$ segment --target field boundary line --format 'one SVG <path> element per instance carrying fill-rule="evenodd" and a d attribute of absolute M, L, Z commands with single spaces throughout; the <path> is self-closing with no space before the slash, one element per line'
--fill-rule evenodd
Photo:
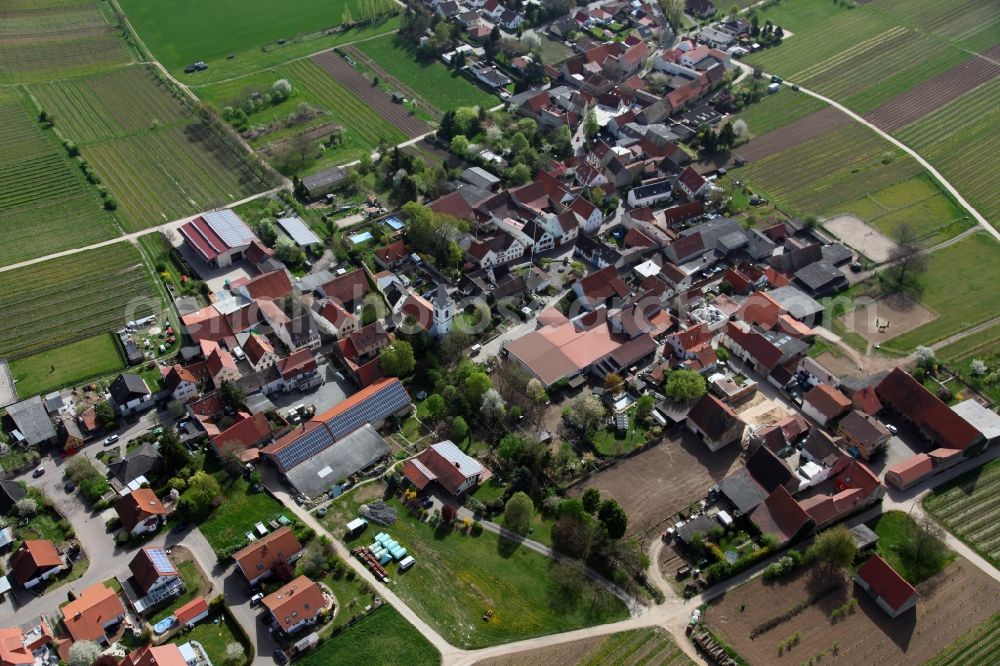
<path fill-rule="evenodd" d="M 830 98 L 801 86 L 797 86 L 800 91 L 824 102 L 846 114 L 856 122 L 868 128 L 884 139 L 911 156 L 937 180 L 956 200 L 963 207 L 970 212 L 979 225 L 993 236 L 995 240 L 1000 241 L 1000 231 L 995 227 L 975 208 L 964 197 L 937 169 L 915 150 L 904 143 L 878 127 L 844 105 Z M 797 84 L 786 80 L 782 84 L 790 87 Z M 770 74 L 764 73 L 765 78 L 769 78 Z"/>

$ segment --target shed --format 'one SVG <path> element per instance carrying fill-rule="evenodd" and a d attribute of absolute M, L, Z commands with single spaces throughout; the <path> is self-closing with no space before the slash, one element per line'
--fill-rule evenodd
<path fill-rule="evenodd" d="M 326 195 L 333 191 L 345 181 L 347 177 L 346 171 L 339 167 L 333 167 L 302 178 L 301 182 L 308 196 L 312 199 L 316 199 Z"/>
<path fill-rule="evenodd" d="M 277 219 L 277 223 L 282 229 L 295 243 L 301 247 L 306 247 L 315 244 L 321 243 L 321 241 L 307 225 L 299 217 L 286 217 Z"/>

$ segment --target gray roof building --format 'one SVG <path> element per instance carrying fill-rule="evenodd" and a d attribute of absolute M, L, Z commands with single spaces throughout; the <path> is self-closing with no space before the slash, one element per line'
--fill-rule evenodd
<path fill-rule="evenodd" d="M 799 289 L 790 285 L 772 290 L 767 293 L 787 312 L 796 319 L 802 320 L 821 313 L 825 310 L 822 305 Z"/>
<path fill-rule="evenodd" d="M 56 432 L 40 396 L 35 396 L 29 399 L 7 406 L 7 413 L 14 423 L 16 428 L 24 437 L 29 445 L 36 445 L 56 438 Z"/>
<path fill-rule="evenodd" d="M 989 444 L 1000 440 L 1000 415 L 984 407 L 974 399 L 970 398 L 956 405 L 952 408 L 954 412 L 963 418 L 974 428 L 980 432 Z"/>
<path fill-rule="evenodd" d="M 125 456 L 122 460 L 112 463 L 108 467 L 113 476 L 124 485 L 141 476 L 147 476 L 153 471 L 158 468 L 162 461 L 162 457 L 154 444 L 146 443 Z"/>
<path fill-rule="evenodd" d="M 309 458 L 308 464 L 299 464 L 286 471 L 285 475 L 297 491 L 310 498 L 315 497 L 327 491 L 335 484 L 358 472 L 371 466 L 390 453 L 390 447 L 369 423 L 358 429 Z"/>
<path fill-rule="evenodd" d="M 479 167 L 471 167 L 464 170 L 459 176 L 460 180 L 475 186 L 488 190 L 493 190 L 496 186 L 500 184 L 500 179 L 493 174 Z"/>

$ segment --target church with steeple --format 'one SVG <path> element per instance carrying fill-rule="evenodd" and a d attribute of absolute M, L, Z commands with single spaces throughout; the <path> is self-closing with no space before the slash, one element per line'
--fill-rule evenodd
<path fill-rule="evenodd" d="M 431 333 L 438 338 L 442 337 L 451 331 L 452 325 L 452 321 L 456 313 L 456 304 L 449 296 L 446 289 L 443 284 L 439 284 L 436 295 L 433 302 L 433 327 Z"/>

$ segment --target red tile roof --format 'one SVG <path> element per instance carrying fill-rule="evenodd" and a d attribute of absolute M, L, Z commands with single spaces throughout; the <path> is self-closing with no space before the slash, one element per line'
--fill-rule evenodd
<path fill-rule="evenodd" d="M 590 304 L 600 304 L 613 297 L 624 298 L 631 292 L 618 275 L 617 269 L 613 266 L 608 266 L 598 271 L 592 273 L 581 279 L 578 283 L 583 294 Z"/>
<path fill-rule="evenodd" d="M 243 345 L 242 349 L 247 357 L 253 365 L 260 363 L 261 359 L 267 354 L 275 354 L 274 349 L 265 336 L 255 334 L 251 334 Z"/>
<path fill-rule="evenodd" d="M 207 262 L 211 262 L 221 254 L 230 249 L 226 242 L 219 237 L 203 217 L 199 216 L 180 227 L 179 231 L 184 238 L 201 256 Z"/>
<path fill-rule="evenodd" d="M 151 489 L 147 488 L 141 488 L 119 498 L 115 505 L 115 509 L 121 519 L 122 527 L 130 533 L 137 525 L 154 516 L 162 516 L 167 514 L 167 510 Z"/>
<path fill-rule="evenodd" d="M 750 519 L 762 533 L 776 534 L 782 543 L 791 539 L 809 522 L 810 517 L 791 496 L 784 486 L 778 486 L 766 499 L 751 512 Z"/>
<path fill-rule="evenodd" d="M 900 368 L 894 368 L 876 388 L 876 392 L 882 403 L 887 403 L 931 437 L 943 447 L 964 450 L 981 439 L 980 433 L 962 417 L 954 411 L 929 391 L 919 382 Z"/>
<path fill-rule="evenodd" d="M 404 241 L 401 239 L 383 247 L 377 248 L 374 253 L 376 257 L 384 263 L 390 264 L 408 255 L 409 250 Z"/>
<path fill-rule="evenodd" d="M 325 605 L 325 599 L 321 588 L 306 576 L 300 576 L 263 599 L 262 603 L 271 613 L 281 629 L 286 631 L 303 620 L 310 620 L 316 617 Z"/>
<path fill-rule="evenodd" d="M 276 364 L 278 370 L 282 377 L 286 379 L 301 374 L 312 371 L 317 369 L 317 363 L 315 355 L 311 349 L 302 349 L 278 360 Z"/>
<path fill-rule="evenodd" d="M 898 611 L 911 597 L 917 593 L 916 589 L 901 576 L 884 560 L 876 553 L 858 569 L 857 576 L 866 582 L 874 592 L 892 608 Z"/>
<path fill-rule="evenodd" d="M 178 646 L 171 643 L 158 646 L 149 646 L 137 649 L 126 656 L 119 666 L 187 666 L 183 656 Z"/>
<path fill-rule="evenodd" d="M 905 488 L 927 475 L 933 472 L 934 466 L 933 459 L 924 452 L 903 460 L 888 468 L 885 474 L 886 481 L 901 489 Z"/>
<path fill-rule="evenodd" d="M 462 219 L 469 219 L 473 209 L 463 196 L 456 191 L 439 198 L 427 205 L 429 209 L 436 213 Z"/>
<path fill-rule="evenodd" d="M 805 394 L 803 398 L 804 403 L 810 403 L 817 411 L 828 419 L 836 417 L 847 412 L 851 406 L 851 401 L 842 393 L 828 384 L 818 384 Z"/>
<path fill-rule="evenodd" d="M 244 461 L 258 458 L 258 445 L 271 437 L 270 425 L 265 414 L 259 413 L 249 418 L 242 419 L 211 439 L 216 450 L 221 452 L 224 445 L 238 444 L 244 451 L 239 455 Z"/>
<path fill-rule="evenodd" d="M 180 365 L 176 364 L 170 368 L 165 377 L 164 382 L 168 390 L 173 391 L 184 382 L 197 383 L 196 377 L 186 368 Z"/>
<path fill-rule="evenodd" d="M 146 547 L 141 549 L 129 563 L 129 567 L 140 590 L 146 593 L 155 582 L 162 576 L 180 576 L 179 572 L 169 559 L 165 560 L 169 568 L 157 569 L 157 563 L 161 555 L 166 558 L 166 553 L 162 548 Z"/>
<path fill-rule="evenodd" d="M 303 548 L 290 527 L 281 527 L 247 546 L 233 555 L 234 560 L 247 579 L 251 581 L 270 571 L 279 559 L 288 560 L 301 552 Z"/>
<path fill-rule="evenodd" d="M 369 293 L 370 289 L 368 282 L 364 273 L 360 268 L 335 278 L 320 287 L 328 298 L 334 299 L 344 305 L 349 305 L 362 298 Z"/>
<path fill-rule="evenodd" d="M 24 635 L 20 628 L 12 627 L 0 628 L 0 666 L 10 666 L 33 665 L 35 661 L 33 654 L 25 645 L 24 640 Z"/>
<path fill-rule="evenodd" d="M 8 566 L 15 580 L 23 584 L 41 573 L 55 567 L 63 566 L 62 558 L 52 541 L 46 540 L 26 540 L 10 558 Z"/>
<path fill-rule="evenodd" d="M 74 641 L 86 640 L 95 641 L 105 638 L 105 626 L 125 614 L 125 609 L 116 592 L 102 583 L 96 583 L 84 589 L 75 600 L 70 602 L 62 608 L 65 627 Z"/>
<path fill-rule="evenodd" d="M 174 614 L 179 624 L 184 625 L 191 621 L 196 617 L 209 610 L 209 605 L 204 597 L 198 596 L 175 610 Z"/>
<path fill-rule="evenodd" d="M 273 300 L 282 298 L 292 292 L 292 285 L 286 270 L 275 270 L 255 277 L 246 282 L 243 286 L 251 299 L 263 298 Z"/>

